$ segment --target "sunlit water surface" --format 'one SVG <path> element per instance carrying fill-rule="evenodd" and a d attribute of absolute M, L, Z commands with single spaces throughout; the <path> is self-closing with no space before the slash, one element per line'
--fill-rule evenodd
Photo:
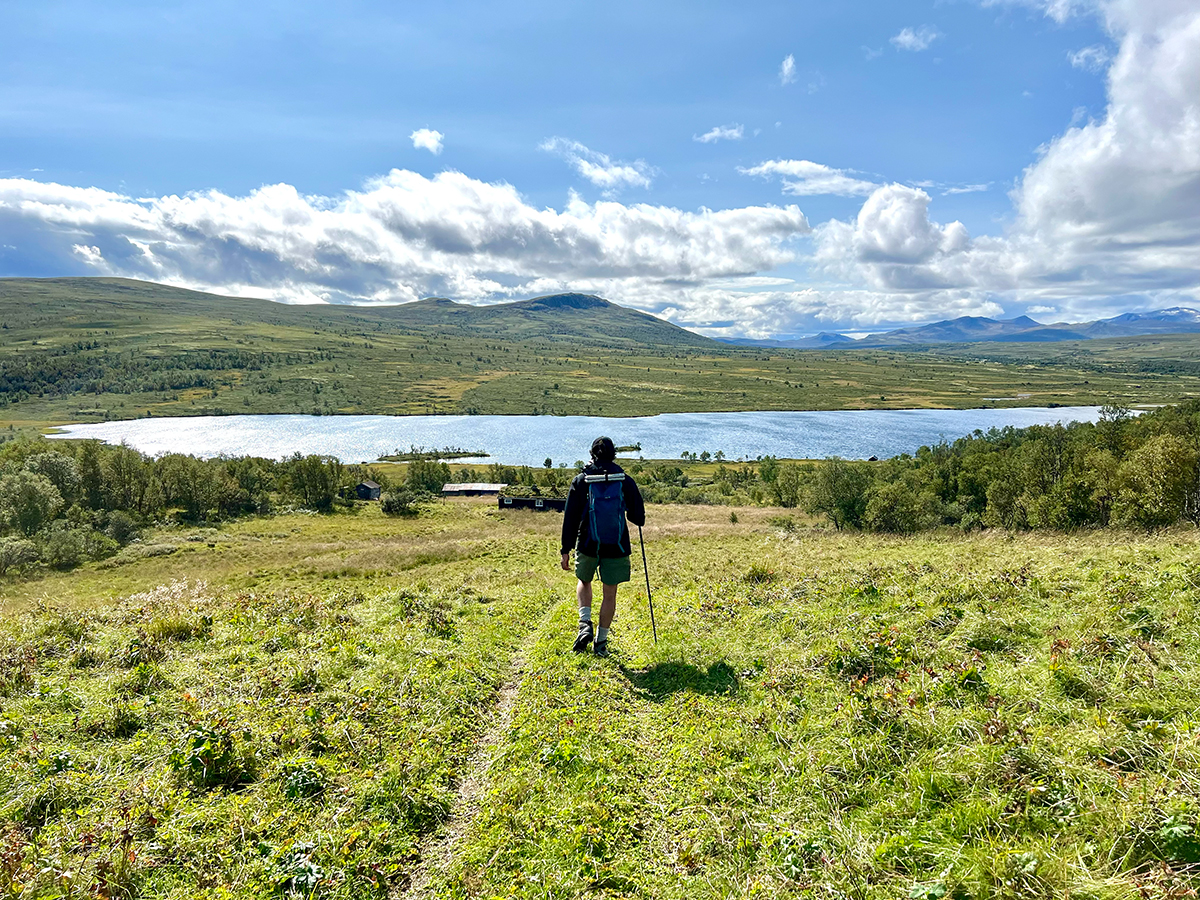
<path fill-rule="evenodd" d="M 93 438 L 113 443 L 123 442 L 149 455 L 177 452 L 204 457 L 249 455 L 279 458 L 295 453 L 333 455 L 345 462 L 371 461 L 400 449 L 454 447 L 487 452 L 490 461 L 541 466 L 546 458 L 570 464 L 587 456 L 587 448 L 597 435 L 609 435 L 620 445 L 641 444 L 640 455 L 650 458 L 678 458 L 683 452 L 722 451 L 727 459 L 751 459 L 763 455 L 791 458 L 870 458 L 916 452 L 919 447 L 989 429 L 1098 419 L 1099 407 L 950 410 L 781 411 L 665 414 L 647 417 L 619 418 L 576 416 L 358 416 L 260 415 L 156 418 L 66 426 L 60 437 Z"/>

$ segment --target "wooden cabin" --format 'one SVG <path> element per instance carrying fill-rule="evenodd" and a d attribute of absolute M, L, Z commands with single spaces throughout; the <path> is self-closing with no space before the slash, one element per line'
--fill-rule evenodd
<path fill-rule="evenodd" d="M 373 481 L 366 480 L 359 483 L 355 488 L 357 496 L 360 500 L 370 500 L 379 501 L 381 494 L 381 486 Z"/>

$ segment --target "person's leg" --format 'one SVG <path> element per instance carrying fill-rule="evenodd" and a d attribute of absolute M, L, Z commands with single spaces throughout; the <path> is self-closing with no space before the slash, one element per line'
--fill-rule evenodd
<path fill-rule="evenodd" d="M 579 609 L 579 620 L 576 639 L 573 648 L 576 653 L 584 652 L 593 640 L 594 634 L 591 618 L 592 593 L 592 582 L 579 580 L 577 584 L 577 597 Z"/>
<path fill-rule="evenodd" d="M 595 633 L 595 651 L 598 655 L 605 656 L 608 652 L 608 638 L 610 626 L 615 616 L 616 601 L 618 585 L 602 583 L 602 603 L 600 609 L 600 624 Z"/>
<path fill-rule="evenodd" d="M 590 609 L 592 605 L 593 597 L 593 591 L 592 582 L 579 580 L 577 583 L 577 595 L 578 605 L 581 611 L 581 619 L 585 618 L 582 611 L 587 610 L 588 615 L 585 617 L 590 620 Z"/>
<path fill-rule="evenodd" d="M 591 617 L 593 594 L 592 583 L 600 560 L 577 553 L 575 572 L 577 579 L 577 598 L 579 610 L 579 625 L 573 648 L 575 652 L 584 652 L 593 640 L 594 632 Z"/>
<path fill-rule="evenodd" d="M 616 601 L 618 589 L 618 584 L 606 584 L 602 583 L 602 601 L 599 622 L 600 627 L 607 630 L 610 626 L 615 615 Z M 590 584 L 589 586 L 589 602 L 591 597 Z"/>

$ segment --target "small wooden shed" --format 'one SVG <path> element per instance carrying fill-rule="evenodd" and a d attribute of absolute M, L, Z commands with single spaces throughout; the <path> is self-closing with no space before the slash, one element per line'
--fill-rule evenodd
<path fill-rule="evenodd" d="M 498 500 L 499 509 L 532 509 L 536 511 L 553 511 L 561 512 L 565 511 L 566 499 L 542 497 L 516 497 L 500 496 Z"/>
<path fill-rule="evenodd" d="M 379 500 L 381 495 L 381 485 L 369 480 L 365 480 L 356 485 L 356 493 L 358 498 L 362 500 Z"/>

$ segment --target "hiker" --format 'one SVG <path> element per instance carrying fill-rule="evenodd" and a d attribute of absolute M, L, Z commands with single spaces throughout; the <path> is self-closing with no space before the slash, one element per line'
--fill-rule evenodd
<path fill-rule="evenodd" d="M 579 627 L 573 650 L 577 653 L 585 652 L 593 641 L 595 655 L 607 657 L 609 630 L 615 613 L 618 585 L 631 579 L 630 555 L 631 545 L 626 519 L 641 528 L 645 522 L 645 509 L 643 499 L 634 481 L 615 462 L 615 445 L 609 437 L 598 437 L 590 447 L 591 461 L 571 483 L 564 514 L 561 545 L 561 567 L 570 572 L 569 554 L 573 546 L 576 552 L 575 573 L 578 579 Z M 602 586 L 602 602 L 599 615 L 599 628 L 594 631 L 591 612 L 593 595 L 592 582 L 598 569 Z"/>

